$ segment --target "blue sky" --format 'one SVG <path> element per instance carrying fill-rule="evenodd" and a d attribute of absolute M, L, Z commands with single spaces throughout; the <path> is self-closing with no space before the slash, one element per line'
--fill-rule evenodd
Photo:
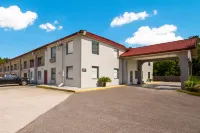
<path fill-rule="evenodd" d="M 0 3 L 0 57 L 7 57 L 11 58 L 29 51 L 33 49 L 82 29 L 86 30 L 118 42 L 124 45 L 133 47 L 176 40 L 187 38 L 192 35 L 200 35 L 199 26 L 200 28 L 200 17 L 198 17 L 200 12 L 200 2 L 197 0 L 134 0 L 103 0 L 99 1 L 89 0 L 78 0 L 74 1 L 70 0 L 59 0 L 55 1 L 43 0 L 30 0 L 26 1 L 6 0 L 1 0 Z M 29 11 L 37 15 L 34 19 L 32 24 L 26 25 L 28 20 L 27 19 L 23 20 L 23 19 L 18 20 L 21 16 L 18 17 L 15 11 L 10 16 L 5 13 L 3 16 L 1 11 L 4 11 L 13 5 L 17 6 L 20 10 L 22 14 Z M 47 23 L 53 25 L 54 29 L 50 32 L 40 28 L 43 23 L 43 29 Z M 118 18 L 116 25 L 112 28 L 111 23 L 116 18 Z M 138 14 L 143 12 L 147 15 L 143 18 Z M 129 17 L 127 18 L 123 16 L 126 11 Z M 158 14 L 154 14 L 153 10 L 156 10 Z M 55 20 L 57 20 L 59 24 L 54 24 Z M 130 20 L 131 15 L 135 20 Z M 59 29 L 59 25 L 64 28 Z M 17 25 L 19 29 L 15 29 Z M 123 23 L 125 21 L 130 21 L 128 22 Z M 119 24 L 121 22 L 124 24 Z"/>

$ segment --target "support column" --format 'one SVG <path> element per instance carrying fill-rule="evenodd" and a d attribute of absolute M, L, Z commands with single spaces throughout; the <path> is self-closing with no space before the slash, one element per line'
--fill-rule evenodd
<path fill-rule="evenodd" d="M 189 61 L 189 76 L 192 76 L 192 61 Z"/>
<path fill-rule="evenodd" d="M 11 62 L 9 62 L 9 72 L 11 75 Z"/>
<path fill-rule="evenodd" d="M 34 54 L 34 84 L 37 84 L 37 73 L 38 61 L 38 57 L 37 59 L 38 52 L 37 52 L 35 53 Z"/>
<path fill-rule="evenodd" d="M 142 70 L 142 66 L 144 62 L 140 61 L 137 62 L 138 68 L 138 84 L 142 84 L 143 82 L 142 83 L 143 75 Z"/>
<path fill-rule="evenodd" d="M 180 65 L 181 79 L 181 89 L 185 89 L 184 85 L 185 81 L 187 81 L 189 78 L 189 63 L 188 52 L 186 51 L 187 52 L 182 52 L 179 54 L 178 55 L 180 61 Z"/>
<path fill-rule="evenodd" d="M 21 78 L 21 59 L 19 59 L 19 75 Z"/>
<path fill-rule="evenodd" d="M 5 67 L 4 63 L 3 62 L 3 66 L 2 71 L 4 75 L 5 73 L 4 67 Z"/>
<path fill-rule="evenodd" d="M 128 84 L 128 60 L 126 59 L 121 59 L 121 68 L 122 66 L 121 71 L 122 77 L 121 75 L 122 80 L 121 78 L 122 84 Z"/>

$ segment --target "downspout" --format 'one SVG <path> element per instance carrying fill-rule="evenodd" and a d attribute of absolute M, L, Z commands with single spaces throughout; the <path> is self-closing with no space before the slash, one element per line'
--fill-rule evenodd
<path fill-rule="evenodd" d="M 62 44 L 62 74 L 63 86 L 65 85 L 64 70 L 63 68 L 65 67 L 63 67 L 64 63 L 64 61 L 63 57 L 64 59 L 63 52 L 64 54 L 63 50 L 64 44 Z"/>

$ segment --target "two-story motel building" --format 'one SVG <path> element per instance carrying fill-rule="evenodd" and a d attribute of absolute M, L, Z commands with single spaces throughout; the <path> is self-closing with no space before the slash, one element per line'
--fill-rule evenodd
<path fill-rule="evenodd" d="M 80 30 L 80 31 L 45 45 L 19 56 L 9 60 L 10 61 L 0 64 L 0 74 L 15 74 L 19 75 L 23 77 L 28 77 L 32 83 L 41 84 L 50 84 L 67 86 L 84 88 L 87 87 L 93 87 L 97 86 L 97 81 L 99 77 L 106 76 L 110 77 L 113 81 L 107 85 L 130 84 L 135 84 L 145 82 L 149 79 L 152 79 L 153 63 L 151 62 L 157 59 L 181 57 L 181 53 L 184 51 L 188 56 L 190 49 L 187 49 L 181 45 L 177 48 L 175 48 L 170 51 L 162 44 L 155 45 L 145 47 L 135 48 L 129 49 L 124 46 L 120 44 L 100 36 L 94 34 L 84 30 Z M 160 47 L 160 49 L 150 48 L 156 46 Z M 168 45 L 174 45 L 169 43 Z M 197 45 L 194 43 L 195 47 Z M 163 48 L 165 50 L 162 52 Z"/>

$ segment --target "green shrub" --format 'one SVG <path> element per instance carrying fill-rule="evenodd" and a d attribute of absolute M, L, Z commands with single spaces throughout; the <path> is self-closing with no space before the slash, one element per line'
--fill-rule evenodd
<path fill-rule="evenodd" d="M 98 83 L 102 84 L 100 85 L 104 87 L 105 87 L 107 82 L 112 82 L 112 80 L 108 77 L 102 77 L 98 79 Z"/>
<path fill-rule="evenodd" d="M 149 79 L 148 77 L 147 82 L 152 82 L 152 79 Z"/>
<path fill-rule="evenodd" d="M 196 79 L 198 78 L 191 76 L 188 81 L 187 81 L 184 83 L 186 90 L 193 92 L 199 92 L 200 90 L 200 81 Z"/>

